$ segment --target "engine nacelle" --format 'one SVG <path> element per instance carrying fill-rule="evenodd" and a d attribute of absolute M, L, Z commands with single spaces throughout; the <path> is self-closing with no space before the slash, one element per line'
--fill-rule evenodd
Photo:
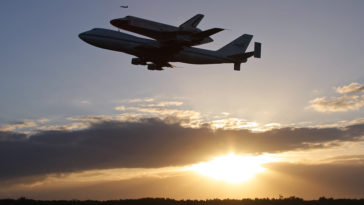
<path fill-rule="evenodd" d="M 148 64 L 148 70 L 159 70 L 160 71 L 164 69 L 160 66 L 155 64 Z"/>
<path fill-rule="evenodd" d="M 134 65 L 147 65 L 147 62 L 146 61 L 139 58 L 132 58 L 131 64 L 132 63 Z"/>

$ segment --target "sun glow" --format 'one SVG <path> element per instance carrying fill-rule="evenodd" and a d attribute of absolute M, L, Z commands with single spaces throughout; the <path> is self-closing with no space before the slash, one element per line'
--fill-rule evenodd
<path fill-rule="evenodd" d="M 189 167 L 188 170 L 192 170 L 197 172 L 203 175 L 219 180 L 223 180 L 232 183 L 239 183 L 244 182 L 252 178 L 257 174 L 266 170 L 262 165 L 266 163 L 276 161 L 276 158 L 267 155 L 253 156 L 250 155 L 246 156 L 231 154 L 228 155 L 217 157 L 212 160 L 208 162 L 202 162 L 198 164 L 195 164 Z"/>

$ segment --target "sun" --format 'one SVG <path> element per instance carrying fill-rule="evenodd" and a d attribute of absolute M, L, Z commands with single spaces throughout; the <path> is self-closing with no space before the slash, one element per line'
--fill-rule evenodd
<path fill-rule="evenodd" d="M 217 157 L 212 160 L 208 162 L 202 162 L 198 164 L 195 164 L 187 168 L 189 170 L 195 171 L 205 176 L 210 177 L 214 179 L 221 180 L 231 183 L 241 183 L 246 181 L 252 178 L 257 174 L 266 170 L 262 165 L 266 163 L 275 161 L 274 157 L 266 155 L 255 156 L 249 155 L 245 156 L 241 155 L 229 154 L 229 155 Z"/>

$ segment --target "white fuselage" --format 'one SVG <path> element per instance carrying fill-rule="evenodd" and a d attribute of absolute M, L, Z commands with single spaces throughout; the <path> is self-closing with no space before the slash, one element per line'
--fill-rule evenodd
<path fill-rule="evenodd" d="M 142 38 L 120 32 L 106 29 L 101 29 L 97 28 L 80 34 L 79 37 L 86 42 L 97 47 L 122 52 L 142 58 L 146 59 L 149 61 L 153 62 L 153 59 L 164 59 L 169 62 L 180 62 L 194 64 L 209 64 L 230 63 L 234 62 L 231 59 L 220 53 L 216 51 L 207 50 L 198 48 L 190 47 L 185 47 L 175 52 L 159 54 L 155 52 L 147 52 L 141 48 L 153 49 L 157 50 L 162 47 L 158 41 Z"/>

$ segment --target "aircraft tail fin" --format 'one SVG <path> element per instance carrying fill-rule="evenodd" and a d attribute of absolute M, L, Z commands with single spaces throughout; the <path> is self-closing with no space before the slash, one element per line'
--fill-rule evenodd
<path fill-rule="evenodd" d="M 226 45 L 218 50 L 216 51 L 223 55 L 228 56 L 239 55 L 244 54 L 248 47 L 253 37 L 253 36 L 248 34 L 244 34 L 236 39 L 230 43 Z"/>
<path fill-rule="evenodd" d="M 194 37 L 201 38 L 203 38 L 208 37 L 224 30 L 225 29 L 219 28 L 211 28 L 213 29 L 209 29 L 195 34 Z"/>
<path fill-rule="evenodd" d="M 205 16 L 201 14 L 198 14 L 196 15 L 179 26 L 181 28 L 185 28 L 189 27 L 196 28 L 197 26 L 203 18 Z"/>
<path fill-rule="evenodd" d="M 249 57 L 261 58 L 261 43 L 257 42 L 254 43 L 254 51 L 246 52 L 247 49 L 251 41 L 253 36 L 248 34 L 245 34 L 218 50 L 216 51 L 218 52 L 231 60 L 234 65 L 234 70 L 239 71 L 240 71 L 241 62 L 242 63 L 246 63 Z"/>

